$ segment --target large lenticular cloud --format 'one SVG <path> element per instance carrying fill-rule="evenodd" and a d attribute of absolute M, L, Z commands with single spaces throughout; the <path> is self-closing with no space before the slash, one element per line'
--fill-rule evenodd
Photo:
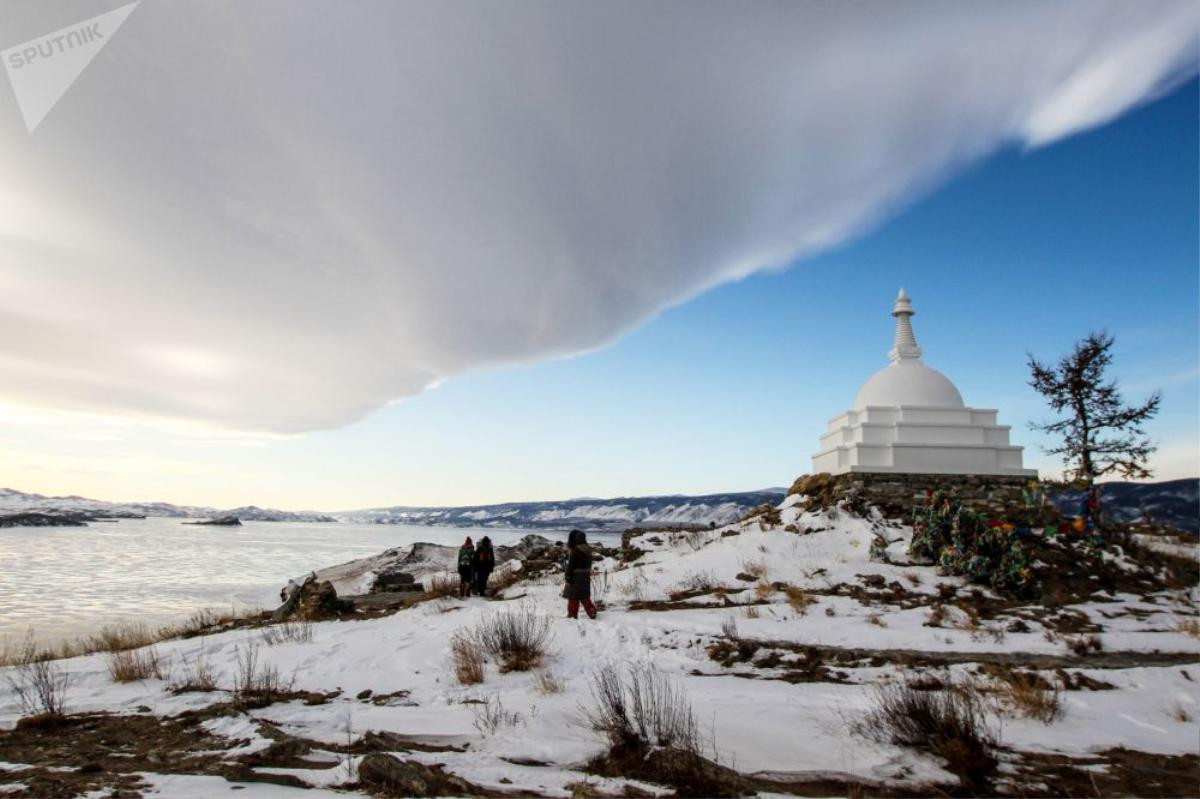
<path fill-rule="evenodd" d="M 1200 8 L 1194 2 L 896 3 L 503 2 L 258 2 L 142 3 L 31 137 L 8 99 L 0 110 L 0 401 L 281 433 L 336 427 L 468 369 L 565 355 L 605 344 L 661 309 L 724 281 L 782 265 L 853 235 L 964 165 L 1006 144 L 1037 146 L 1112 118 L 1193 75 Z M 7 4 L 1 49 L 120 4 L 66 3 Z"/>

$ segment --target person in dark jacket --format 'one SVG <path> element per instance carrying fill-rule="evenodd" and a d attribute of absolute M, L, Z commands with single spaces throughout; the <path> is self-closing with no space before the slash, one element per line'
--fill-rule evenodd
<path fill-rule="evenodd" d="M 493 547 L 489 537 L 483 536 L 475 550 L 473 563 L 474 575 L 474 589 L 477 595 L 482 596 L 486 595 L 487 582 L 495 564 L 495 557 Z"/>
<path fill-rule="evenodd" d="M 577 618 L 581 602 L 589 618 L 596 619 L 597 610 L 591 599 L 591 586 L 592 554 L 584 533 L 579 530 L 571 530 L 568 539 L 568 558 L 565 572 L 566 586 L 564 595 L 568 600 L 568 618 Z"/>
<path fill-rule="evenodd" d="M 472 539 L 468 536 L 459 550 L 457 563 L 460 580 L 460 598 L 470 597 L 473 580 L 473 567 L 475 555 L 475 551 Z"/>

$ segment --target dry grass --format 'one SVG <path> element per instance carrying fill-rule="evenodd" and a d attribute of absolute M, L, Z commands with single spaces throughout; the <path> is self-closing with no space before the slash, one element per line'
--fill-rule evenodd
<path fill-rule="evenodd" d="M 969 685 L 955 686 L 945 690 L 930 690 L 911 681 L 878 685 L 874 699 L 875 707 L 860 721 L 852 725 L 852 730 L 861 736 L 933 753 L 946 762 L 946 768 L 958 777 L 964 789 L 973 794 L 986 793 L 997 762 L 992 752 L 996 742 L 994 734 L 988 729 L 977 689 Z"/>
<path fill-rule="evenodd" d="M 755 596 L 760 600 L 768 600 L 775 594 L 775 587 L 770 583 L 765 581 L 761 581 L 754 586 Z"/>
<path fill-rule="evenodd" d="M 789 606 L 799 615 L 806 615 L 810 606 L 816 602 L 807 592 L 801 588 L 791 584 L 787 584 L 784 589 Z"/>
<path fill-rule="evenodd" d="M 609 745 L 609 753 L 592 761 L 591 767 L 600 773 L 670 785 L 679 797 L 732 797 L 746 795 L 739 775 L 705 758 L 706 748 L 689 699 L 681 687 L 651 666 L 632 666 L 623 672 L 612 666 L 605 666 L 592 675 L 592 704 L 582 708 L 585 723 L 605 737 Z"/>
<path fill-rule="evenodd" d="M 538 671 L 535 676 L 535 686 L 540 693 L 548 695 L 561 693 L 564 688 L 562 681 L 549 669 Z"/>
<path fill-rule="evenodd" d="M 456 680 L 463 685 L 472 685 L 482 683 L 485 678 L 484 666 L 485 662 L 482 648 L 470 635 L 459 631 L 451 638 L 451 650 Z"/>
<path fill-rule="evenodd" d="M 438 574 L 433 576 L 425 583 L 425 597 L 428 599 L 448 597 L 459 597 L 461 582 L 458 575 Z"/>
<path fill-rule="evenodd" d="M 920 574 L 916 572 L 906 572 L 904 576 L 909 583 L 914 586 L 920 585 L 922 581 Z"/>
<path fill-rule="evenodd" d="M 712 591 L 719 585 L 715 577 L 711 572 L 704 571 L 702 572 L 689 572 L 685 574 L 678 584 L 676 593 Z"/>
<path fill-rule="evenodd" d="M 171 639 L 192 637 L 211 631 L 215 628 L 258 618 L 263 612 L 257 609 L 247 609 L 240 612 L 232 610 L 226 615 L 207 609 L 194 614 L 182 623 L 153 628 L 139 622 L 104 627 L 98 633 L 53 645 L 35 644 L 34 660 L 57 660 L 104 652 L 116 652 L 142 648 Z M 26 648 L 35 635 L 31 629 L 24 638 L 14 643 L 7 640 L 0 644 L 0 668 L 20 665 L 27 657 Z"/>
<path fill-rule="evenodd" d="M 1083 636 L 1073 639 L 1066 639 L 1067 648 L 1076 655 L 1081 657 L 1093 652 L 1099 652 L 1103 650 L 1103 645 L 1102 641 L 1098 635 L 1093 634 L 1088 636 Z"/>
<path fill-rule="evenodd" d="M 498 659 L 501 673 L 512 671 L 526 671 L 536 668 L 542 661 L 551 630 L 551 619 L 529 605 L 523 605 L 517 609 L 490 615 L 480 620 L 470 635 L 471 639 L 485 653 Z"/>
<path fill-rule="evenodd" d="M 736 641 L 739 637 L 736 619 L 732 616 L 728 616 L 722 621 L 721 628 L 722 634 L 727 640 Z"/>
<path fill-rule="evenodd" d="M 746 618 L 753 619 L 760 618 L 760 612 L 757 606 L 751 605 L 745 608 L 745 614 Z"/>
<path fill-rule="evenodd" d="M 292 643 L 307 643 L 313 640 L 314 631 L 313 624 L 307 620 L 299 620 L 297 621 L 287 621 L 265 627 L 261 634 L 262 640 L 269 646 L 287 642 Z"/>
<path fill-rule="evenodd" d="M 879 627 L 887 627 L 886 623 L 883 619 L 882 615 L 878 613 L 871 613 L 866 618 L 867 623 Z"/>
<path fill-rule="evenodd" d="M 1048 725 L 1061 718 L 1065 713 L 1062 698 L 1062 689 L 1057 683 L 1053 684 L 1047 682 L 1035 673 L 1006 670 L 999 675 L 998 699 L 1001 708 L 1017 715 L 1037 720 Z"/>
<path fill-rule="evenodd" d="M 13 658 L 10 673 L 5 677 L 26 717 L 37 716 L 46 719 L 55 719 L 64 714 L 71 676 L 41 650 L 35 642 L 31 631 L 22 642 L 8 653 Z"/>
<path fill-rule="evenodd" d="M 260 663 L 258 655 L 259 647 L 256 643 L 236 648 L 236 667 L 233 690 L 235 704 L 244 707 L 260 707 L 268 705 L 290 693 L 294 689 L 295 675 L 287 680 L 283 679 L 277 668 L 267 663 Z"/>
<path fill-rule="evenodd" d="M 743 559 L 740 563 L 742 572 L 757 580 L 766 580 L 768 576 L 768 568 L 765 559 L 759 558 L 757 559 Z"/>
<path fill-rule="evenodd" d="M 1200 619 L 1194 618 L 1183 619 L 1179 620 L 1176 627 L 1177 631 L 1194 638 L 1200 638 Z"/>
<path fill-rule="evenodd" d="M 217 689 L 219 675 L 212 667 L 202 643 L 195 658 L 185 662 L 181 679 L 172 682 L 170 689 L 173 693 L 198 692 L 211 692 Z"/>
<path fill-rule="evenodd" d="M 483 702 L 474 706 L 473 710 L 474 716 L 473 726 L 483 735 L 489 736 L 506 727 L 514 727 L 523 723 L 523 717 L 519 712 L 506 710 L 499 696 L 490 696 Z"/>
<path fill-rule="evenodd" d="M 113 651 L 108 654 L 107 663 L 109 673 L 112 680 L 118 683 L 134 682 L 149 679 L 166 679 L 166 667 L 163 659 L 155 646 L 151 645 L 140 649 Z"/>

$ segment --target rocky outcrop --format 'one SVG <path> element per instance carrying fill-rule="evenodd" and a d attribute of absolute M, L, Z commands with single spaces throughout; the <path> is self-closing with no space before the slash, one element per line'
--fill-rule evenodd
<path fill-rule="evenodd" d="M 455 775 L 447 773 L 438 766 L 431 767 L 414 761 L 403 761 L 393 755 L 382 753 L 373 753 L 364 757 L 358 766 L 358 781 L 375 795 L 390 797 L 420 797 L 484 795 L 484 790 Z"/>
<path fill-rule="evenodd" d="M 272 615 L 272 621 L 278 622 L 291 618 L 314 620 L 334 618 L 354 610 L 353 603 L 339 598 L 334 586 L 328 580 L 318 580 L 315 574 L 310 574 L 301 584 L 288 592 L 284 602 Z"/>
<path fill-rule="evenodd" d="M 182 522 L 185 524 L 192 525 L 215 526 L 241 526 L 241 521 L 237 516 L 227 515 L 207 520 L 193 521 Z"/>
<path fill-rule="evenodd" d="M 957 503 L 974 511 L 1008 517 L 1023 511 L 1032 517 L 1031 522 L 1041 521 L 1044 516 L 1051 522 L 1059 516 L 1052 506 L 1046 505 L 1026 509 L 1023 491 L 1028 483 L 1028 478 L 1016 476 L 877 473 L 848 473 L 834 476 L 826 473 L 798 477 L 788 493 L 806 496 L 805 508 L 814 509 L 834 506 L 841 500 L 861 509 L 874 505 L 888 518 L 907 518 L 915 508 L 925 504 L 928 492 L 947 492 Z"/>
<path fill-rule="evenodd" d="M 94 520 L 94 518 L 85 514 L 55 514 L 35 512 L 27 512 L 4 515 L 0 516 L 0 528 L 31 526 L 43 527 L 50 526 L 86 526 L 86 522 Z"/>

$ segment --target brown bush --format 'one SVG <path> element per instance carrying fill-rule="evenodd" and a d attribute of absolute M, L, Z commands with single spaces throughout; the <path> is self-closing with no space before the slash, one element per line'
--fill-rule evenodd
<path fill-rule="evenodd" d="M 670 785 L 680 797 L 738 797 L 744 793 L 739 775 L 706 758 L 705 749 L 690 702 L 683 690 L 667 677 L 649 666 L 631 666 L 624 674 L 612 665 L 596 670 L 592 678 L 592 704 L 583 708 L 585 722 L 593 729 L 603 734 L 609 743 L 609 753 L 592 761 L 589 768 L 600 773 Z"/>
<path fill-rule="evenodd" d="M 874 700 L 875 706 L 864 719 L 852 726 L 853 731 L 865 737 L 931 752 L 945 761 L 947 769 L 958 777 L 964 789 L 975 794 L 986 792 L 997 764 L 993 751 L 996 743 L 994 734 L 988 729 L 977 691 L 970 685 L 957 686 L 943 691 L 922 689 L 910 681 L 878 685 Z"/>
<path fill-rule="evenodd" d="M 470 685 L 482 683 L 485 677 L 483 652 L 480 646 L 471 636 L 460 631 L 451 638 L 451 650 L 456 680 L 463 685 Z"/>
<path fill-rule="evenodd" d="M 1002 707 L 1022 716 L 1040 721 L 1048 725 L 1061 718 L 1065 712 L 1062 701 L 1062 688 L 1057 684 L 1048 683 L 1035 673 L 1006 670 L 999 675 L 999 696 Z"/>
<path fill-rule="evenodd" d="M 425 596 L 428 598 L 459 597 L 461 582 L 457 575 L 438 574 L 432 576 L 425 584 Z"/>
<path fill-rule="evenodd" d="M 806 615 L 808 607 L 815 603 L 815 600 L 805 591 L 801 588 L 791 584 L 787 584 L 784 589 L 789 606 L 799 615 Z"/>
<path fill-rule="evenodd" d="M 536 611 L 532 606 L 523 605 L 517 609 L 490 615 L 482 619 L 470 634 L 472 640 L 486 653 L 497 658 L 502 672 L 531 670 L 540 664 L 545 654 L 545 647 L 550 637 L 551 621 L 549 617 Z"/>

